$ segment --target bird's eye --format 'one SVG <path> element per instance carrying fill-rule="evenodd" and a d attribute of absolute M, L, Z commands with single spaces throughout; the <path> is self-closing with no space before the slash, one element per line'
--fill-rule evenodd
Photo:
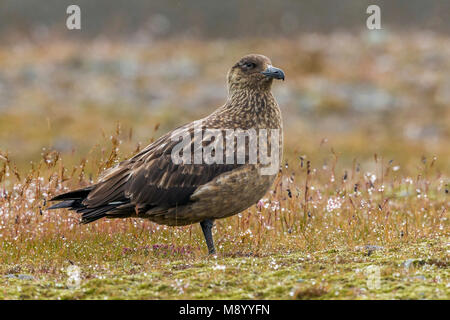
<path fill-rule="evenodd" d="M 248 62 L 243 65 L 248 69 L 251 69 L 256 67 L 256 64 L 252 62 Z"/>

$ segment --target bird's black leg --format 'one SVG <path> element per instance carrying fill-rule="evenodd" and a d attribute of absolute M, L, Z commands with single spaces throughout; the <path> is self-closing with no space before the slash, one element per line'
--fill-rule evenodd
<path fill-rule="evenodd" d="M 212 235 L 212 230 L 213 224 L 214 226 L 213 220 L 206 219 L 200 223 L 206 242 L 208 248 L 209 254 L 215 254 L 216 252 Z"/>

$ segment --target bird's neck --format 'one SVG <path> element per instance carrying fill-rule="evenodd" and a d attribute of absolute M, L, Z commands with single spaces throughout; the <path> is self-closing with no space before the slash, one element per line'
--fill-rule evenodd
<path fill-rule="evenodd" d="M 230 91 L 226 106 L 229 109 L 240 110 L 238 111 L 253 113 L 258 114 L 266 112 L 270 108 L 277 107 L 275 100 L 270 90 L 263 90 L 251 88 L 247 88 L 243 89 L 235 90 Z"/>
<path fill-rule="evenodd" d="M 242 129 L 253 128 L 282 128 L 281 112 L 270 90 L 264 91 L 258 90 L 246 89 L 244 90 L 230 91 L 227 101 L 224 105 L 208 117 L 210 125 L 216 123 L 223 127 L 231 128 L 238 127 Z"/>

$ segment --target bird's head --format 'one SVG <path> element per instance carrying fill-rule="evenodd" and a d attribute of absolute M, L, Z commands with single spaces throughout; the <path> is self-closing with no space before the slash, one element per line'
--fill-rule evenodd
<path fill-rule="evenodd" d="M 228 72 L 228 86 L 230 90 L 236 90 L 249 88 L 263 90 L 270 90 L 273 79 L 280 79 L 284 80 L 285 76 L 282 70 L 272 66 L 271 60 L 264 55 L 254 54 L 249 54 L 240 59 Z"/>

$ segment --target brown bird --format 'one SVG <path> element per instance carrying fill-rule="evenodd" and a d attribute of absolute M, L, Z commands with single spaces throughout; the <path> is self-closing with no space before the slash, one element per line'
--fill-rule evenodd
<path fill-rule="evenodd" d="M 68 208 L 81 214 L 81 223 L 89 223 L 104 217 L 111 218 L 139 217 L 170 226 L 180 226 L 200 222 L 210 255 L 216 253 L 211 232 L 214 220 L 234 215 L 248 208 L 261 199 L 271 186 L 279 169 L 263 173 L 263 169 L 268 167 L 262 160 L 263 151 L 271 150 L 271 156 L 277 155 L 279 164 L 282 156 L 282 121 L 280 109 L 271 92 L 272 79 L 284 79 L 284 71 L 272 66 L 270 59 L 262 55 L 250 54 L 239 60 L 229 71 L 227 76 L 228 88 L 228 98 L 226 103 L 207 117 L 180 127 L 164 135 L 131 158 L 106 171 L 96 183 L 87 187 L 56 196 L 50 201 L 61 201 L 48 209 Z M 256 152 L 254 148 L 252 132 L 259 138 Z M 264 129 L 267 133 L 267 145 L 260 141 Z M 209 154 L 216 161 L 206 161 L 205 154 Z M 235 133 L 245 133 L 239 145 L 240 135 Z M 226 146 L 221 149 L 224 140 Z"/>

